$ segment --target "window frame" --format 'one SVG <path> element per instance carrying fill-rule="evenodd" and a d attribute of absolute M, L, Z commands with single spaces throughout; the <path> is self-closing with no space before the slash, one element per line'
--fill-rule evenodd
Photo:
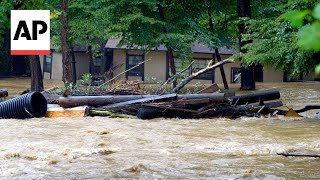
<path fill-rule="evenodd" d="M 47 60 L 46 62 L 48 55 L 44 55 L 43 58 L 43 66 L 42 70 L 43 76 L 44 78 L 44 73 L 47 72 L 45 73 L 50 73 L 50 79 L 52 79 L 52 72 L 53 56 L 53 52 L 54 51 L 50 50 L 50 55 L 49 55 L 51 58 L 51 63 L 49 64 L 47 64 Z"/>
<path fill-rule="evenodd" d="M 143 63 L 136 68 L 126 72 L 126 78 L 127 80 L 129 76 L 134 76 L 141 77 L 141 80 L 144 81 L 144 72 L 145 68 L 144 66 L 145 64 Z M 130 62 L 130 56 L 141 57 L 142 57 L 140 62 L 144 62 L 145 58 L 145 54 L 136 54 L 126 53 L 126 70 L 127 70 L 133 67 L 134 66 L 135 66 L 139 63 L 134 64 L 136 65 L 131 66 L 130 65 L 129 60 Z M 140 69 L 140 70 L 136 72 L 133 70 L 138 70 L 136 69 Z M 139 67 L 141 66 L 141 68 L 137 68 Z M 136 58 L 135 61 L 137 61 Z"/>
<path fill-rule="evenodd" d="M 231 67 L 231 74 L 230 79 L 231 77 L 230 82 L 231 83 L 239 83 L 237 82 L 235 82 L 234 79 L 234 71 L 239 71 L 241 74 L 241 67 Z M 240 84 L 241 82 L 242 81 L 239 82 Z"/>

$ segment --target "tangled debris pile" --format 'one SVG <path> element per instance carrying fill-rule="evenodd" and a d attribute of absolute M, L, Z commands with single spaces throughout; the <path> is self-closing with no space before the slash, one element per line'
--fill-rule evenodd
<path fill-rule="evenodd" d="M 239 96 L 230 96 L 223 93 L 193 94 L 176 94 L 154 95 L 121 95 L 99 96 L 81 96 L 59 97 L 59 105 L 64 108 L 70 108 L 80 106 L 87 106 L 85 114 L 91 116 L 101 115 L 102 116 L 108 116 L 118 114 L 132 115 L 142 119 L 149 119 L 161 117 L 170 118 L 176 117 L 183 118 L 203 118 L 218 117 L 222 116 L 234 118 L 241 116 L 251 116 L 272 115 L 277 112 L 271 108 L 283 106 L 281 101 L 271 102 L 267 102 L 267 101 L 279 99 L 280 95 L 279 91 L 269 91 L 267 92 L 260 92 L 252 94 Z M 127 117 L 122 115 L 121 117 Z"/>

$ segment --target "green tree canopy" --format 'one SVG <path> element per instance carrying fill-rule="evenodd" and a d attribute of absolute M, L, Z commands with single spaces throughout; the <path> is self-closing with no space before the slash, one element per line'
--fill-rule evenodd
<path fill-rule="evenodd" d="M 299 41 L 299 36 L 301 36 L 301 31 L 295 27 L 307 23 L 306 27 L 309 27 L 308 23 L 311 17 L 306 12 L 314 7 L 317 2 L 316 0 L 306 0 L 302 1 L 298 0 L 292 0 L 288 1 L 274 1 L 270 2 L 256 1 L 256 5 L 253 9 L 255 8 L 256 18 L 247 22 L 247 26 L 249 27 L 250 33 L 245 36 L 245 39 L 249 39 L 254 41 L 254 43 L 246 45 L 247 53 L 240 56 L 249 64 L 258 63 L 269 65 L 286 70 L 293 75 L 307 74 L 314 69 L 315 65 L 319 63 L 319 54 L 311 51 L 306 50 L 306 48 L 301 48 L 301 41 Z M 292 23 L 286 20 L 286 16 L 289 19 L 294 19 L 293 14 L 301 17 L 299 21 L 295 21 Z M 299 14 L 291 13 L 293 12 L 300 12 Z M 304 31 L 304 27 L 299 29 Z M 305 38 L 302 42 L 307 42 Z M 269 13 L 262 13 L 267 11 Z M 309 32 L 312 29 L 308 29 Z"/>

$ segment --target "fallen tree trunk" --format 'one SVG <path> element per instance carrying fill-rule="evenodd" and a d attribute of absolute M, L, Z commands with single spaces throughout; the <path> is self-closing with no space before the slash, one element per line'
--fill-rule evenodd
<path fill-rule="evenodd" d="M 275 102 L 265 103 L 264 107 L 258 104 L 242 105 L 238 106 L 234 106 L 230 104 L 223 104 L 225 103 L 217 104 L 212 104 L 211 108 L 202 111 L 178 107 L 178 106 L 162 104 L 145 104 L 140 108 L 138 109 L 137 113 L 137 117 L 141 119 L 150 119 L 163 117 L 166 118 L 172 118 L 176 117 L 183 118 L 210 118 L 223 116 L 227 116 L 231 118 L 236 118 L 242 116 L 257 116 L 270 114 L 274 111 L 269 108 L 272 108 L 282 106 L 282 101 L 277 101 L 279 102 Z"/>
<path fill-rule="evenodd" d="M 134 100 L 145 98 L 156 97 L 160 95 L 117 95 L 115 96 L 78 96 L 60 97 L 59 100 L 59 104 L 61 107 L 68 108 L 79 106 L 90 106 L 94 107 L 105 106 L 111 104 L 117 103 Z M 207 98 L 212 102 L 224 102 L 225 100 L 225 94 L 223 93 L 213 93 L 211 94 L 179 94 L 177 95 L 177 99 L 186 99 L 184 100 L 201 99 Z"/>
<path fill-rule="evenodd" d="M 150 97 L 151 96 L 137 95 L 123 95 L 115 96 L 109 95 L 111 96 L 80 96 L 60 97 L 59 100 L 59 104 L 61 107 L 68 108 L 79 106 L 83 106 L 87 105 L 88 106 L 97 107 L 106 105 L 116 103 L 127 101 L 144 98 L 146 97 Z"/>
<path fill-rule="evenodd" d="M 225 59 L 225 60 L 219 62 L 213 65 L 210 65 L 205 68 L 200 70 L 200 71 L 193 73 L 189 76 L 180 82 L 172 91 L 174 93 L 176 93 L 192 80 L 196 77 L 209 71 L 219 67 L 227 63 L 233 63 L 234 61 L 229 59 Z"/>
<path fill-rule="evenodd" d="M 148 97 L 140 99 L 139 99 L 128 101 L 113 104 L 106 106 L 100 108 L 102 108 L 106 110 L 118 110 L 131 105 L 138 104 L 146 103 L 150 102 L 165 101 L 166 101 L 178 98 L 177 97 L 177 94 L 168 94 L 159 96 L 152 97 Z"/>
<path fill-rule="evenodd" d="M 252 94 L 243 95 L 239 96 L 236 96 L 232 97 L 232 104 L 235 105 L 243 105 L 243 104 L 260 102 L 271 100 L 279 99 L 280 97 L 280 92 L 278 91 L 268 91 L 266 92 L 260 92 Z"/>
<path fill-rule="evenodd" d="M 320 158 L 320 155 L 314 154 L 298 154 L 284 153 L 277 153 L 277 155 L 281 155 L 286 157 L 290 156 L 301 157 L 315 157 Z"/>
<path fill-rule="evenodd" d="M 293 110 L 298 113 L 299 113 L 307 111 L 314 109 L 320 109 L 320 105 L 308 105 L 304 107 L 304 108 L 296 110 Z"/>

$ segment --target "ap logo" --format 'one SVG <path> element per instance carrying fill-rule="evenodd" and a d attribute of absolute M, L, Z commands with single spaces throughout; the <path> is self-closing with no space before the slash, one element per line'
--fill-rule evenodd
<path fill-rule="evenodd" d="M 11 10 L 11 55 L 50 55 L 50 10 Z"/>

